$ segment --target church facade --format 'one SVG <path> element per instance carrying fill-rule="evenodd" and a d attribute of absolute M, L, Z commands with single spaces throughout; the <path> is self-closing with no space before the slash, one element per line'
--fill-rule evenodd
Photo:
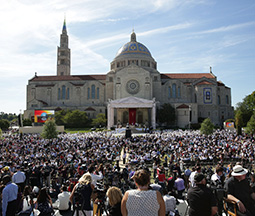
<path fill-rule="evenodd" d="M 130 41 L 122 46 L 113 60 L 110 64 L 110 71 L 101 75 L 71 75 L 71 52 L 68 45 L 68 35 L 65 21 L 60 38 L 60 45 L 57 52 L 57 72 L 55 76 L 40 76 L 36 75 L 28 81 L 27 90 L 27 106 L 23 117 L 32 119 L 34 114 L 34 110 L 42 109 L 53 110 L 69 109 L 73 110 L 78 109 L 86 112 L 89 118 L 95 118 L 97 114 L 101 113 L 106 114 L 108 121 L 108 128 L 119 124 L 124 126 L 128 123 L 131 125 L 141 125 L 148 124 L 156 129 L 156 108 L 165 103 L 169 103 L 175 108 L 176 114 L 176 125 L 183 128 L 192 123 L 197 123 L 199 118 L 205 118 L 209 117 L 215 125 L 222 125 L 223 121 L 233 117 L 233 108 L 231 105 L 231 89 L 221 82 L 217 81 L 217 77 L 211 71 L 208 73 L 160 73 L 157 69 L 157 63 L 146 46 L 141 43 L 137 42 L 136 34 L 132 31 Z"/>

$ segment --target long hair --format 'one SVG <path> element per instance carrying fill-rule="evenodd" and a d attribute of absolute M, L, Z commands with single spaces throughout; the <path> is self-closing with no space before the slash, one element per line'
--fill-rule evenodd
<path fill-rule="evenodd" d="M 81 184 L 85 184 L 86 185 L 91 183 L 92 182 L 92 178 L 90 174 L 88 173 L 85 174 L 80 178 L 78 182 Z"/>
<path fill-rule="evenodd" d="M 112 186 L 114 187 L 111 187 L 108 189 L 106 194 L 109 198 L 109 204 L 112 206 L 116 205 L 117 203 L 121 202 L 122 198 L 122 193 L 120 189 L 116 187 Z"/>
<path fill-rule="evenodd" d="M 46 187 L 42 187 L 44 188 L 40 188 L 42 189 L 40 190 L 37 198 L 37 202 L 40 203 L 48 202 L 50 199 L 50 197 L 47 191 L 47 188 Z"/>

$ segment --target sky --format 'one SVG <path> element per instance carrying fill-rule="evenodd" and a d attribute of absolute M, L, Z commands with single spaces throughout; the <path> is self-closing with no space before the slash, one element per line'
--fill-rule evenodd
<path fill-rule="evenodd" d="M 118 50 L 126 43 L 130 41 L 130 35 L 134 29 L 137 37 L 137 41 L 145 45 L 150 51 L 153 57 L 157 62 L 158 72 L 163 73 L 201 73 L 210 72 L 210 66 L 215 76 L 227 86 L 231 88 L 233 106 L 242 101 L 244 97 L 252 93 L 255 89 L 255 0 L 247 0 L 163 0 L 52 0 L 36 1 L 30 0 L 1 0 L 0 13 L 0 112 L 22 114 L 26 108 L 26 88 L 29 79 L 33 78 L 36 71 L 38 76 L 51 75 L 56 75 L 57 53 L 57 46 L 59 46 L 63 23 L 65 17 L 69 39 L 69 47 L 71 51 L 71 75 L 106 74 L 110 69 L 110 63 L 114 58 Z"/>

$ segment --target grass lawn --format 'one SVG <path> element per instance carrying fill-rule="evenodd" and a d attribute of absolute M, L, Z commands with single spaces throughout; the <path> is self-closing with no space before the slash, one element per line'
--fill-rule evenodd
<path fill-rule="evenodd" d="M 66 128 L 65 131 L 67 133 L 72 133 L 70 134 L 79 133 L 84 133 L 91 132 L 91 128 Z"/>

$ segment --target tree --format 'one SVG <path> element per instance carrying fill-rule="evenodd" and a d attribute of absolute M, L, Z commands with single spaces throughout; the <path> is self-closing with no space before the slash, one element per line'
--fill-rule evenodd
<path fill-rule="evenodd" d="M 214 126 L 210 119 L 211 118 L 207 118 L 202 122 L 201 126 L 200 131 L 202 134 L 208 135 L 213 133 Z"/>
<path fill-rule="evenodd" d="M 105 114 L 100 113 L 100 114 L 97 115 L 95 119 L 92 120 L 92 125 L 95 127 L 100 126 L 98 125 L 105 126 L 106 126 L 107 118 L 106 120 Z"/>
<path fill-rule="evenodd" d="M 2 139 L 2 131 L 0 127 L 0 139 Z"/>
<path fill-rule="evenodd" d="M 30 119 L 24 119 L 23 122 L 23 126 L 32 126 L 32 120 Z"/>
<path fill-rule="evenodd" d="M 72 111 L 69 110 L 60 110 L 56 112 L 55 115 L 55 120 L 57 125 L 66 125 L 65 119 L 65 115 L 70 112 Z"/>
<path fill-rule="evenodd" d="M 172 106 L 171 104 L 167 103 L 163 104 L 157 111 L 157 117 L 159 122 L 162 123 L 167 123 L 165 124 L 170 125 L 174 123 L 176 118 L 175 114 L 175 110 Z"/>
<path fill-rule="evenodd" d="M 253 114 L 253 110 L 255 110 L 255 91 L 250 94 L 251 95 L 246 96 L 243 100 L 243 102 L 238 103 L 235 111 L 235 115 L 239 114 L 238 118 L 242 118 L 242 124 L 238 126 L 243 127 L 245 127 Z"/>
<path fill-rule="evenodd" d="M 237 130 L 238 135 L 241 135 L 242 131 L 241 131 L 243 124 L 243 117 L 242 112 L 241 110 L 237 110 L 235 117 L 235 122 Z"/>
<path fill-rule="evenodd" d="M 255 110 L 249 121 L 247 124 L 246 132 L 252 135 L 255 133 Z"/>
<path fill-rule="evenodd" d="M 41 136 L 46 139 L 50 139 L 57 138 L 58 133 L 57 131 L 56 124 L 54 119 L 48 119 L 45 123 L 43 127 L 43 132 L 42 130 Z"/>
<path fill-rule="evenodd" d="M 88 118 L 85 111 L 75 110 L 67 113 L 64 118 L 64 122 L 66 122 L 66 127 L 73 128 L 83 128 L 87 126 L 88 126 L 89 122 Z"/>
<path fill-rule="evenodd" d="M 0 122 L 0 128 L 3 130 L 8 130 L 8 129 L 10 126 L 10 122 L 6 119 L 1 119 Z"/>

